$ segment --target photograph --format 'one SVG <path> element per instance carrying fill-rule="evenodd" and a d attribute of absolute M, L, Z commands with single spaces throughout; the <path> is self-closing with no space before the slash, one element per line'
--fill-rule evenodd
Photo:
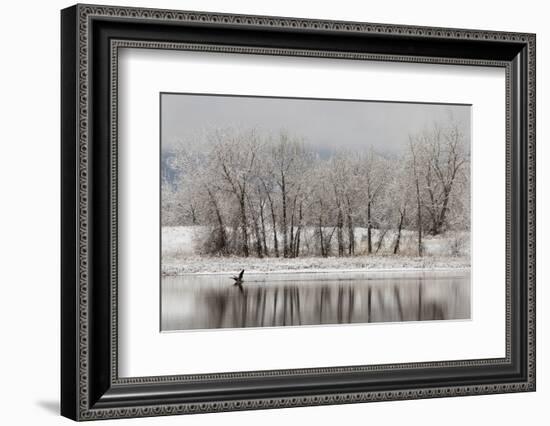
<path fill-rule="evenodd" d="M 471 105 L 175 93 L 160 93 L 161 147 L 161 274 L 161 331 L 254 327 L 266 327 L 443 320 L 468 320 L 471 314 L 470 245 L 470 184 Z"/>
<path fill-rule="evenodd" d="M 537 233 L 536 159 L 537 109 L 537 65 L 545 62 L 537 50 L 550 34 L 540 12 L 526 6 L 494 14 L 496 6 L 472 15 L 470 7 L 454 8 L 451 18 L 436 7 L 388 7 L 380 3 L 333 13 L 311 7 L 273 9 L 253 2 L 249 8 L 208 6 L 203 10 L 162 9 L 163 5 L 64 5 L 53 26 L 45 9 L 33 26 L 56 40 L 51 52 L 40 42 L 38 57 L 58 59 L 40 85 L 49 93 L 36 92 L 38 102 L 59 103 L 61 108 L 41 108 L 31 121 L 26 107 L 10 139 L 36 141 L 37 155 L 10 155 L 14 176 L 22 176 L 40 190 L 37 198 L 17 184 L 10 186 L 34 205 L 55 205 L 49 218 L 15 202 L 15 216 L 29 210 L 34 218 L 14 228 L 13 251 L 24 265 L 36 251 L 41 279 L 51 267 L 59 275 L 60 293 L 39 284 L 32 311 L 59 306 L 60 312 L 51 322 L 59 336 L 36 331 L 36 315 L 25 315 L 30 285 L 9 285 L 24 292 L 8 298 L 17 342 L 30 341 L 22 352 L 35 353 L 43 339 L 57 344 L 39 368 L 48 374 L 44 396 L 33 381 L 36 410 L 54 412 L 75 421 L 205 414 L 279 424 L 277 409 L 320 406 L 336 420 L 363 409 L 358 404 L 387 423 L 389 412 L 398 414 L 388 423 L 409 422 L 429 399 L 436 422 L 458 411 L 457 424 L 475 423 L 480 406 L 506 424 L 521 423 L 542 404 L 537 356 Z M 52 197 L 43 189 L 50 184 L 13 159 L 36 159 L 52 174 Z M 32 226 L 58 235 L 28 241 L 20 233 Z M 35 250 L 33 244 L 58 239 L 60 250 Z M 14 83 L 15 108 L 30 103 Z M 21 339 L 20 318 L 39 339 Z M 49 149 L 48 126 L 62 149 Z M 15 403 L 14 416 L 33 412 Z M 18 55 L 19 62 L 29 59 L 36 64 L 37 55 Z M 27 382 L 16 376 L 10 389 Z M 456 411 L 450 404 L 471 404 Z M 14 145 L 30 151 L 27 142 Z"/>

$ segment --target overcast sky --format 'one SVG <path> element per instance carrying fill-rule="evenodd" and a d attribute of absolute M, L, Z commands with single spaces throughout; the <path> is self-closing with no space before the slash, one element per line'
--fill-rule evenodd
<path fill-rule="evenodd" d="M 162 145 L 163 149 L 194 139 L 212 129 L 229 127 L 247 129 L 254 128 L 261 133 L 277 134 L 282 130 L 303 138 L 315 150 L 329 150 L 342 149 L 353 150 L 371 147 L 381 152 L 399 152 L 408 145 L 408 134 L 413 134 L 431 126 L 436 122 L 446 123 L 452 120 L 461 123 L 466 134 L 470 135 L 470 112 L 472 108 L 468 105 L 401 103 L 385 102 L 316 100 L 306 99 L 249 97 L 177 94 L 161 94 L 161 107 Z"/>

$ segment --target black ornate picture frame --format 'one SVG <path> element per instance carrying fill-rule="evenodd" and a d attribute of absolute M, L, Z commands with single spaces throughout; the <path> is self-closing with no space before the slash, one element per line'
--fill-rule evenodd
<path fill-rule="evenodd" d="M 61 154 L 62 227 L 61 338 L 61 414 L 75 420 L 85 420 L 257 409 L 529 391 L 535 391 L 535 34 L 300 19 L 84 5 L 76 5 L 61 12 L 62 89 Z M 212 374 L 122 378 L 118 376 L 117 268 L 118 248 L 117 125 L 118 49 L 125 47 L 361 60 L 504 67 L 506 74 L 506 199 L 506 357 L 502 358 L 399 364 L 340 366 L 294 370 L 278 370 Z"/>

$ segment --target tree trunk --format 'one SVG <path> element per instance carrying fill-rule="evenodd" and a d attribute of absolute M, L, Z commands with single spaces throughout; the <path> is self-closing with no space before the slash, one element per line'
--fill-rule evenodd
<path fill-rule="evenodd" d="M 330 253 L 331 249 L 331 242 L 335 232 L 337 228 L 335 227 L 333 227 L 331 233 L 327 236 L 325 236 L 325 257 L 328 257 Z"/>
<path fill-rule="evenodd" d="M 222 216 L 220 211 L 216 200 L 212 192 L 208 189 L 207 191 L 211 199 L 215 212 L 218 224 L 219 231 L 220 235 L 220 239 L 221 251 L 226 254 L 228 248 L 227 245 L 227 236 Z"/>
<path fill-rule="evenodd" d="M 347 217 L 348 231 L 348 253 L 350 256 L 354 255 L 355 246 L 355 242 L 354 227 L 352 216 L 351 207 L 349 200 L 348 201 Z"/>
<path fill-rule="evenodd" d="M 257 222 L 257 219 L 254 219 L 254 223 L 256 238 L 256 252 L 258 257 L 261 258 L 263 257 L 263 249 L 262 245 L 261 234 L 259 226 Z"/>
<path fill-rule="evenodd" d="M 367 206 L 367 234 L 368 250 L 368 254 L 372 254 L 372 232 L 371 211 L 371 201 L 368 201 Z"/>
<path fill-rule="evenodd" d="M 382 246 L 385 236 L 387 233 L 387 229 L 383 229 L 385 230 L 381 233 L 377 243 L 377 245 L 375 253 L 377 254 Z"/>
<path fill-rule="evenodd" d="M 444 193 L 444 199 L 442 208 L 440 213 L 434 230 L 433 235 L 437 235 L 440 233 L 445 221 L 446 214 L 448 209 L 448 203 L 450 195 L 451 188 L 447 189 L 449 190 L 446 189 Z"/>
<path fill-rule="evenodd" d="M 324 245 L 323 236 L 322 221 L 321 216 L 319 216 L 318 227 L 319 236 L 320 242 L 320 246 L 321 256 L 325 257 Z"/>
<path fill-rule="evenodd" d="M 265 225 L 264 208 L 264 202 L 260 203 L 260 219 L 261 223 L 262 239 L 263 250 L 266 256 L 269 256 L 266 240 L 266 229 Z"/>
<path fill-rule="evenodd" d="M 240 198 L 241 222 L 242 244 L 242 252 L 245 257 L 249 257 L 248 236 L 247 221 L 246 212 L 245 199 L 245 195 L 243 191 Z"/>
<path fill-rule="evenodd" d="M 343 216 L 341 208 L 338 208 L 337 236 L 338 244 L 338 254 L 340 257 L 344 255 L 344 251 L 343 230 Z"/>
<path fill-rule="evenodd" d="M 401 210 L 400 217 L 400 218 L 398 226 L 398 230 L 395 244 L 393 252 L 396 255 L 399 250 L 402 229 L 402 228 L 404 220 L 405 212 Z"/>
<path fill-rule="evenodd" d="M 430 233 L 434 236 L 437 232 L 437 206 L 436 197 L 432 188 L 431 167 L 432 166 L 428 166 L 428 170 L 425 175 L 426 185 L 427 186 L 426 190 L 429 196 L 430 203 L 429 207 L 424 206 L 427 209 L 431 219 L 432 224 L 431 226 Z"/>
<path fill-rule="evenodd" d="M 262 241 L 260 229 L 257 216 L 254 212 L 254 211 L 250 198 L 248 198 L 248 199 L 250 214 L 252 218 L 253 227 L 256 241 L 255 242 L 256 253 L 259 258 L 263 258 L 262 245 Z"/>
<path fill-rule="evenodd" d="M 274 253 L 276 257 L 279 257 L 278 239 L 277 234 L 277 224 L 274 206 L 273 201 L 269 193 L 265 187 L 267 195 L 270 206 L 271 217 L 272 221 L 273 235 L 274 249 Z"/>
<path fill-rule="evenodd" d="M 289 249 L 288 251 L 289 257 L 294 257 L 294 220 L 295 216 L 296 204 L 297 197 L 294 197 L 291 216 L 290 221 L 290 236 Z"/>
<path fill-rule="evenodd" d="M 282 223 L 283 241 L 283 255 L 285 258 L 288 257 L 288 245 L 287 222 L 287 217 L 286 194 L 286 188 L 284 176 L 282 176 L 281 192 L 282 200 L 282 209 L 283 219 Z"/>
<path fill-rule="evenodd" d="M 303 217 L 302 203 L 300 203 L 299 212 L 299 222 L 296 234 L 295 241 L 294 253 L 294 257 L 298 257 L 300 252 L 300 244 L 301 232 Z"/>
<path fill-rule="evenodd" d="M 323 205 L 321 201 L 320 203 L 320 210 L 321 214 L 318 217 L 318 227 L 320 246 L 321 256 L 326 257 L 325 250 L 324 242 L 323 227 L 322 219 Z"/>
<path fill-rule="evenodd" d="M 417 219 L 418 241 L 418 256 L 422 257 L 423 253 L 422 248 L 422 223 L 421 202 L 420 193 L 418 180 L 416 181 L 417 201 Z"/>
<path fill-rule="evenodd" d="M 195 209 L 192 203 L 190 205 L 190 209 L 192 217 L 192 224 L 195 225 L 197 224 L 197 220 L 196 213 Z"/>
<path fill-rule="evenodd" d="M 418 254 L 421 258 L 422 254 L 422 222 L 421 199 L 420 190 L 419 179 L 416 160 L 416 154 L 414 150 L 414 144 L 410 138 L 409 141 L 413 162 L 413 170 L 415 182 L 416 191 L 417 207 L 417 218 L 418 240 Z"/>

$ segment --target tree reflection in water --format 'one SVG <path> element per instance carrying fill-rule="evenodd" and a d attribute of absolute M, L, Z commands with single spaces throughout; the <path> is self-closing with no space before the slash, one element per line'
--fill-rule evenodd
<path fill-rule="evenodd" d="M 470 315 L 470 285 L 469 272 L 442 275 L 394 276 L 390 278 L 363 279 L 354 277 L 343 279 L 333 278 L 295 281 L 283 280 L 253 281 L 245 282 L 242 289 L 234 287 L 222 277 L 203 276 L 191 282 L 182 282 L 181 277 L 164 277 L 162 293 L 162 331 L 174 330 L 255 327 L 272 327 L 329 324 L 469 319 Z"/>

